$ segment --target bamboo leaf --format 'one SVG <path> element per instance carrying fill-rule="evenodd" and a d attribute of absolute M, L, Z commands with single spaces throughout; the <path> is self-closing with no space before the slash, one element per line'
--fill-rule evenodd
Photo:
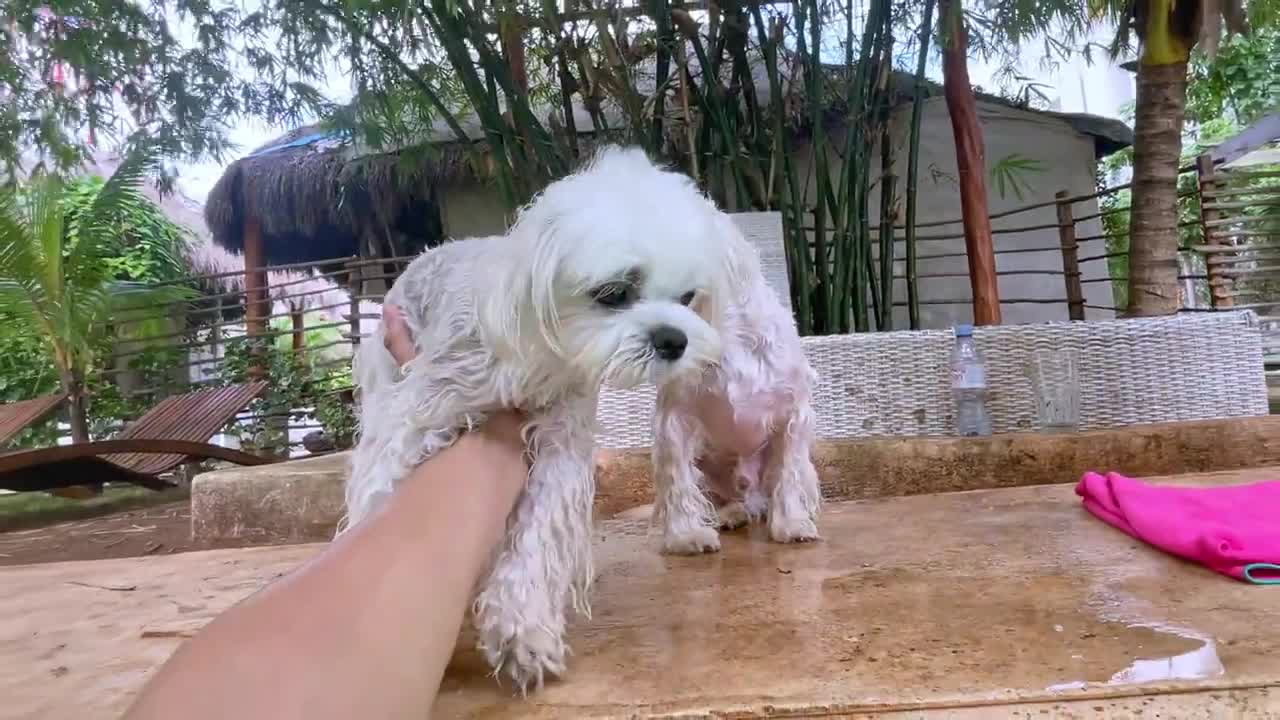
<path fill-rule="evenodd" d="M 1039 160 L 1016 153 L 1012 153 L 998 160 L 991 168 L 990 174 L 996 185 L 998 194 L 1004 199 L 1010 191 L 1020 200 L 1025 200 L 1025 192 L 1032 190 L 1028 177 L 1047 172 L 1047 167 Z"/>

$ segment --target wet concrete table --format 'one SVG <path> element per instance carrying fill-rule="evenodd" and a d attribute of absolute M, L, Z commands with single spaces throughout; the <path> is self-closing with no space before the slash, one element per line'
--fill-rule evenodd
<path fill-rule="evenodd" d="M 642 520 L 613 519 L 600 527 L 593 619 L 574 624 L 569 675 L 524 701 L 494 683 L 464 635 L 447 674 L 435 718 L 705 717 L 783 715 L 903 718 L 1112 717 L 1280 717 L 1280 589 L 1247 586 L 1154 552 L 1085 514 L 1069 486 L 1056 485 L 830 503 L 820 523 L 825 542 L 790 548 L 769 543 L 756 531 L 727 535 L 718 555 L 676 558 L 659 556 Z M 309 545 L 0 569 L 0 718 L 114 717 L 125 708 L 146 678 L 182 641 L 217 613 L 319 552 L 321 545 Z M 1228 483 L 1280 477 L 1280 468 L 1168 478 L 1181 483 Z"/>

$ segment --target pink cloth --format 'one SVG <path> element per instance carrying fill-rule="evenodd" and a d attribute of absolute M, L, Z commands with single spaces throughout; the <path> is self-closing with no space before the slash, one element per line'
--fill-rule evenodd
<path fill-rule="evenodd" d="M 1075 487 L 1088 511 L 1110 525 L 1167 552 L 1198 563 L 1225 575 L 1244 580 L 1246 567 L 1255 564 L 1253 579 L 1260 574 L 1269 579 L 1275 577 L 1274 570 L 1257 571 L 1256 563 L 1280 565 L 1280 482 L 1264 482 L 1246 485 L 1210 487 L 1155 486 L 1114 473 L 1104 475 L 1088 472 Z"/>

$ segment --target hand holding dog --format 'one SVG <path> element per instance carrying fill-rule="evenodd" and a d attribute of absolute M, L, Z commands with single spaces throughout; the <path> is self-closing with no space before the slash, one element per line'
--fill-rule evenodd
<path fill-rule="evenodd" d="M 181 717 L 194 720 L 234 717 L 322 720 L 346 720 L 359 716 L 420 719 L 428 716 L 475 585 L 505 529 L 507 516 L 523 489 L 527 473 L 520 412 L 503 411 L 418 467 L 397 490 L 397 499 L 334 542 L 312 561 L 222 614 L 176 652 L 147 685 L 125 717 L 133 720 Z M 414 357 L 414 345 L 400 309 L 388 305 L 384 319 L 387 348 L 401 365 Z"/>
<path fill-rule="evenodd" d="M 504 456 L 518 449 L 523 454 L 525 445 L 522 436 L 522 428 L 526 418 L 522 412 L 515 410 L 504 410 L 492 414 L 485 423 L 473 432 L 481 435 L 484 440 L 500 443 Z M 383 307 L 384 346 L 399 365 L 404 366 L 412 360 L 416 353 L 414 342 L 403 311 L 399 306 L 387 303 Z"/>

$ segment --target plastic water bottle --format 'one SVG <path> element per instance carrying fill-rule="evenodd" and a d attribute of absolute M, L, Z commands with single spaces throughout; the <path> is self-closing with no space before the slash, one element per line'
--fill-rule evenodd
<path fill-rule="evenodd" d="M 971 325 L 957 325 L 954 330 L 955 341 L 950 360 L 952 391 L 955 407 L 955 423 L 959 436 L 987 436 L 992 434 L 991 421 L 986 405 L 987 387 L 984 360 L 973 339 Z"/>

